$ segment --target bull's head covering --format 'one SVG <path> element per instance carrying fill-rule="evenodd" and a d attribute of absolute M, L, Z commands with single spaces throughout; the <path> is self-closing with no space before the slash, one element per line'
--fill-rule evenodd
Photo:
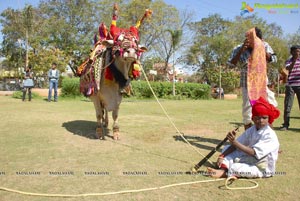
<path fill-rule="evenodd" d="M 108 31 L 106 26 L 103 22 L 99 25 L 98 32 L 99 30 L 99 35 L 102 40 L 106 39 L 108 36 Z"/>
<path fill-rule="evenodd" d="M 269 118 L 268 122 L 271 124 L 272 124 L 274 120 L 278 118 L 280 114 L 280 111 L 271 104 L 264 99 L 265 98 L 260 97 L 255 103 L 252 107 L 252 117 L 257 116 L 261 116 L 265 115 L 269 116 Z"/>
<path fill-rule="evenodd" d="M 118 12 L 119 8 L 118 8 L 117 4 L 114 4 L 113 8 L 112 21 L 110 29 L 110 33 L 115 41 L 119 35 L 123 32 L 130 32 L 134 35 L 137 40 L 139 40 L 139 35 L 138 30 L 140 26 L 144 19 L 151 16 L 152 15 L 152 11 L 148 9 L 146 9 L 144 14 L 141 20 L 138 21 L 135 26 L 132 26 L 128 29 L 122 29 L 118 27 L 116 22 L 118 18 Z"/>

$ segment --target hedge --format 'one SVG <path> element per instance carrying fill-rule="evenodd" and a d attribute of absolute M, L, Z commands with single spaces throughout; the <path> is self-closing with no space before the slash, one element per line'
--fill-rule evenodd
<path fill-rule="evenodd" d="M 151 87 L 158 98 L 175 99 L 211 99 L 211 90 L 210 86 L 205 84 L 191 83 L 176 83 L 175 88 L 176 96 L 173 96 L 173 84 L 170 82 L 150 82 Z M 80 96 L 79 85 L 79 78 L 64 78 L 62 81 L 62 91 L 61 93 L 63 97 L 71 97 Z M 138 98 L 153 98 L 154 96 L 149 87 L 148 83 L 145 81 L 132 81 L 131 83 L 133 95 Z"/>
<path fill-rule="evenodd" d="M 64 77 L 66 78 L 62 79 L 62 85 L 61 96 L 64 97 L 72 97 L 81 96 L 79 85 L 79 79 L 81 78 L 72 78 Z"/>
<path fill-rule="evenodd" d="M 210 86 L 206 84 L 190 83 L 176 83 L 175 86 L 175 92 L 176 96 L 174 98 L 173 93 L 173 83 L 169 82 L 149 82 L 149 83 L 155 94 L 158 98 L 185 99 L 185 98 L 192 99 L 210 99 L 211 97 L 211 90 Z M 147 82 L 145 81 L 132 81 L 131 83 L 133 92 L 135 97 L 142 98 L 150 98 L 154 97 L 153 93 L 151 91 Z"/>

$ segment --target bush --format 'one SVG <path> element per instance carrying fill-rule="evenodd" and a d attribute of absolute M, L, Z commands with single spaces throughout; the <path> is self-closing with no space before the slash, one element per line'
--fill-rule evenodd
<path fill-rule="evenodd" d="M 80 78 L 69 78 L 67 77 L 62 80 L 62 85 L 61 96 L 64 97 L 72 97 L 81 96 L 80 90 L 79 79 Z"/>
<path fill-rule="evenodd" d="M 205 84 L 191 83 L 176 83 L 175 86 L 175 90 L 176 94 L 175 98 L 172 94 L 173 94 L 173 83 L 169 82 L 150 82 L 151 87 L 158 98 L 176 99 L 177 100 L 189 98 L 192 99 L 210 99 L 210 86 Z M 135 96 L 139 98 L 149 98 L 153 97 L 153 95 L 146 81 L 132 81 L 131 83 L 133 91 Z"/>
<path fill-rule="evenodd" d="M 175 86 L 176 96 L 173 96 L 173 83 L 169 82 L 150 82 L 151 87 L 158 98 L 162 98 L 179 100 L 186 99 L 211 99 L 211 94 L 210 96 L 211 91 L 210 86 L 206 84 L 190 83 L 176 83 Z M 72 97 L 81 96 L 79 88 L 79 78 L 64 78 L 62 81 L 62 86 L 61 97 Z M 146 81 L 132 81 L 131 83 L 134 96 L 138 98 L 153 98 L 154 96 L 151 90 Z"/>
<path fill-rule="evenodd" d="M 18 99 L 22 99 L 23 93 L 23 91 L 21 90 L 19 91 L 17 91 L 13 92 L 12 97 Z M 38 94 L 34 92 L 31 93 L 32 99 L 40 98 L 39 94 Z M 28 97 L 28 92 L 27 90 L 26 97 L 27 99 Z"/>

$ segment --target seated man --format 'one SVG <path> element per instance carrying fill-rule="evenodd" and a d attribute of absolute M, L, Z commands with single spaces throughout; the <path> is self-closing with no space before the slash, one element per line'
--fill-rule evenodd
<path fill-rule="evenodd" d="M 279 117 L 280 111 L 270 104 L 263 98 L 259 98 L 252 108 L 252 120 L 255 124 L 248 129 L 240 136 L 236 140 L 236 132 L 232 131 L 227 134 L 227 137 L 231 144 L 230 146 L 225 147 L 222 153 L 217 160 L 217 165 L 220 169 L 208 168 L 209 175 L 216 178 L 235 176 L 236 177 L 258 178 L 265 177 L 269 177 L 275 174 L 275 164 L 278 158 L 279 144 L 276 134 L 268 124 L 272 124 L 275 119 Z"/>
<path fill-rule="evenodd" d="M 216 91 L 218 96 L 217 98 L 222 99 L 224 99 L 224 91 L 222 87 L 217 87 Z"/>

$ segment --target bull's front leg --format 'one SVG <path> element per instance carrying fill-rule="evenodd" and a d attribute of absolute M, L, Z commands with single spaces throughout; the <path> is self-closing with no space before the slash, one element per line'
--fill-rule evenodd
<path fill-rule="evenodd" d="M 102 122 L 104 113 L 102 106 L 102 105 L 98 96 L 91 96 L 91 99 L 94 105 L 95 110 L 96 114 L 97 123 L 96 134 L 98 138 L 104 140 L 105 138 L 105 133 L 103 125 L 103 120 Z"/>
<path fill-rule="evenodd" d="M 120 139 L 119 135 L 119 131 L 118 118 L 118 112 L 119 110 L 117 109 L 112 111 L 113 125 L 113 138 L 114 140 L 118 140 Z"/>
<path fill-rule="evenodd" d="M 109 128 L 108 127 L 109 122 L 108 115 L 108 111 L 105 109 L 103 104 L 101 104 L 102 106 L 102 114 L 103 112 L 102 120 L 102 124 L 105 129 Z"/>

